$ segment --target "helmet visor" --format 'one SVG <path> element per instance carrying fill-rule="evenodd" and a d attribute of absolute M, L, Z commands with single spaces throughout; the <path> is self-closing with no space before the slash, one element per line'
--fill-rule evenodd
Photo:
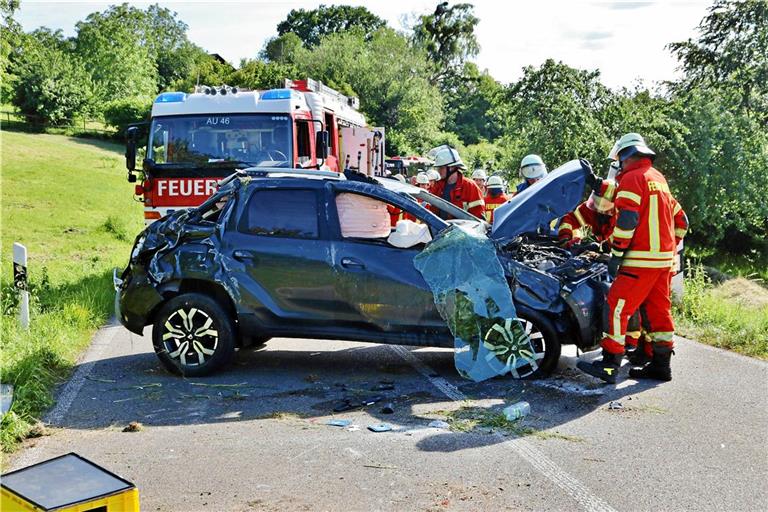
<path fill-rule="evenodd" d="M 547 171 L 545 165 L 539 164 L 533 164 L 522 167 L 520 170 L 521 175 L 525 178 L 530 179 L 541 178 L 545 176 Z"/>

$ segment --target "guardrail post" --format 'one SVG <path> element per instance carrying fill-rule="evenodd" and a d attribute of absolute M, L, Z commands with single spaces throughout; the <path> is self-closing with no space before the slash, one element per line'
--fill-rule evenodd
<path fill-rule="evenodd" d="M 18 243 L 13 243 L 13 250 L 14 285 L 19 291 L 19 297 L 20 303 L 19 316 L 20 322 L 23 328 L 28 329 L 30 321 L 27 264 L 27 250 L 25 246 Z"/>

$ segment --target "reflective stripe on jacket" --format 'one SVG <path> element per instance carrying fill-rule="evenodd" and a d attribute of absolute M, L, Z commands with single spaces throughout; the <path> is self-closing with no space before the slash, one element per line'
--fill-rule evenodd
<path fill-rule="evenodd" d="M 476 183 L 470 179 L 465 178 L 460 172 L 454 188 L 450 191 L 450 202 L 460 208 L 481 219 L 484 219 L 484 202 L 482 194 Z M 430 191 L 435 195 L 442 198 L 446 183 L 444 179 L 435 183 L 434 191 Z"/>
<path fill-rule="evenodd" d="M 489 194 L 485 196 L 484 200 L 485 206 L 485 220 L 490 223 L 494 222 L 493 221 L 493 214 L 495 209 L 509 201 L 507 195 L 503 193 L 495 197 L 494 197 Z"/>

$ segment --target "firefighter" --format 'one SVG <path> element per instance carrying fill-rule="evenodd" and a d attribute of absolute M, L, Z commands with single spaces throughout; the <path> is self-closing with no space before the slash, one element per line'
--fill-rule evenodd
<path fill-rule="evenodd" d="M 440 174 L 434 169 L 431 168 L 426 171 L 426 173 L 429 179 L 430 184 L 429 191 L 432 192 L 436 183 L 440 180 Z"/>
<path fill-rule="evenodd" d="M 488 178 L 485 169 L 477 169 L 473 172 L 472 177 L 473 181 L 477 184 L 483 196 L 487 195 L 486 183 Z"/>
<path fill-rule="evenodd" d="M 483 195 L 475 182 L 464 177 L 461 171 L 466 168 L 459 155 L 457 150 L 447 145 L 443 145 L 430 151 L 430 155 L 434 155 L 434 166 L 439 173 L 440 177 L 431 192 L 460 208 L 479 218 L 483 218 L 484 210 Z M 442 216 L 447 215 L 442 212 L 437 213 Z"/>
<path fill-rule="evenodd" d="M 520 166 L 520 175 L 525 181 L 517 186 L 516 193 L 519 193 L 526 189 L 547 175 L 547 170 L 543 160 L 539 155 L 533 154 L 529 154 L 522 159 Z"/>
<path fill-rule="evenodd" d="M 647 378 L 665 381 L 671 380 L 670 358 L 673 353 L 673 337 L 674 327 L 671 311 L 670 283 L 676 247 L 687 231 L 688 221 L 682 208 L 672 195 L 664 176 L 652 166 L 655 155 L 639 134 L 629 133 L 620 138 L 615 147 L 620 166 L 614 204 L 616 211 L 613 230 L 609 238 L 612 248 L 608 271 L 614 279 L 607 297 L 608 320 L 601 344 L 603 351 L 601 360 L 591 363 L 580 361 L 577 368 L 610 383 L 615 383 L 623 354 L 628 320 L 641 306 L 652 347 L 652 360 L 640 368 L 630 369 L 630 376 L 634 378 Z M 582 160 L 589 184 L 598 191 L 603 181 L 597 179 L 587 161 Z"/>
<path fill-rule="evenodd" d="M 485 217 L 488 222 L 492 224 L 494 211 L 497 207 L 507 202 L 509 199 L 504 191 L 504 183 L 501 177 L 493 175 L 487 180 L 487 193 L 484 199 L 485 205 Z"/>
<path fill-rule="evenodd" d="M 430 180 L 426 172 L 420 172 L 415 176 L 416 182 L 416 186 L 425 190 L 429 191 L 431 184 Z"/>

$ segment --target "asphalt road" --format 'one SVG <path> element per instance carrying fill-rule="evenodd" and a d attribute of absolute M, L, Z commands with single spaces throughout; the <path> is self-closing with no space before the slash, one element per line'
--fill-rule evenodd
<path fill-rule="evenodd" d="M 452 351 L 334 341 L 274 339 L 262 350 L 240 353 L 231 369 L 208 378 L 187 380 L 164 373 L 152 351 L 149 337 L 136 337 L 117 325 L 101 329 L 72 379 L 60 390 L 58 404 L 48 415 L 53 435 L 34 440 L 10 461 L 14 469 L 74 450 L 138 485 L 143 511 L 346 510 L 768 510 L 768 364 L 679 339 L 671 383 L 655 384 L 626 380 L 614 389 L 575 373 L 575 357 L 564 356 L 556 376 L 545 381 L 524 382 L 501 378 L 483 383 L 466 382 L 454 372 Z M 461 433 L 427 426 L 429 422 L 465 405 L 495 411 L 522 398 L 531 404 L 531 413 L 524 421 L 529 435 L 504 434 L 484 427 Z M 377 395 L 383 400 L 364 409 L 335 413 L 332 409 L 347 397 L 356 400 Z M 350 419 L 359 429 L 327 426 L 329 419 Z M 393 425 L 391 432 L 373 433 L 367 426 L 382 423 Z M 121 431 L 132 420 L 144 424 L 140 432 Z M 391 401 L 395 414 L 380 412 Z M 622 409 L 608 408 L 611 401 L 621 402 Z"/>

